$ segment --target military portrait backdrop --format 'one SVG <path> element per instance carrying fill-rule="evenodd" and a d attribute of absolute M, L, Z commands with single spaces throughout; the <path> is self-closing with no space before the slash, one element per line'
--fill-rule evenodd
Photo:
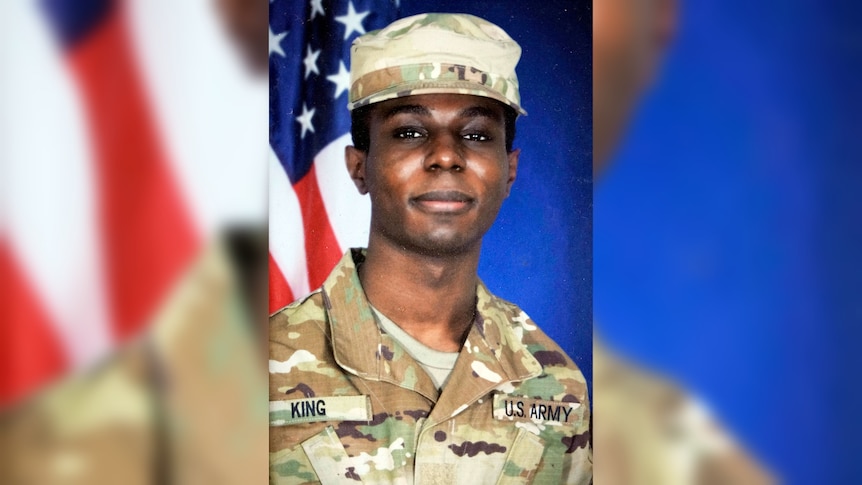
<path fill-rule="evenodd" d="M 491 230 L 485 235 L 478 274 L 492 293 L 517 304 L 568 353 L 583 372 L 591 388 L 592 352 L 592 32 L 590 1 L 525 2 L 513 1 L 459 1 L 363 0 L 334 1 L 274 0 L 270 7 L 270 118 L 269 257 L 270 313 L 317 289 L 348 248 L 367 246 L 370 215 L 370 200 L 358 193 L 345 168 L 344 147 L 351 144 L 348 102 L 351 41 L 364 33 L 381 28 L 396 19 L 425 12 L 452 12 L 478 15 L 502 27 L 524 49 L 517 69 L 523 106 L 529 115 L 518 118 L 514 147 L 522 149 L 517 179 Z"/>

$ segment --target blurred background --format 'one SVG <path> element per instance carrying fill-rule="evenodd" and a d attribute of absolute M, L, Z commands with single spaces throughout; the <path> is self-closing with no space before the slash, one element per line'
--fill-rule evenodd
<path fill-rule="evenodd" d="M 597 335 L 622 356 L 674 381 L 689 394 L 700 398 L 727 432 L 736 437 L 755 460 L 786 483 L 855 483 L 860 479 L 856 444 L 858 391 L 847 385 L 859 363 L 855 346 L 860 320 L 860 259 L 862 212 L 860 201 L 860 89 L 857 81 L 862 53 L 858 7 L 840 2 L 736 2 L 703 0 L 611 1 L 595 4 L 595 82 L 596 180 L 594 196 L 594 305 Z M 616 25 L 657 32 L 669 22 L 643 13 L 676 10 L 671 37 L 657 62 L 648 45 L 655 35 L 616 35 L 601 27 L 600 13 L 610 12 Z M 614 57 L 617 66 L 634 66 L 629 71 L 601 65 L 599 50 L 623 39 L 640 38 L 642 47 L 612 50 L 630 52 L 634 58 Z M 618 133 L 611 133 L 602 158 L 599 137 L 607 131 L 599 125 L 614 117 L 625 119 Z M 612 79 L 647 71 L 641 91 Z M 596 426 L 599 430 L 602 389 L 596 376 Z M 607 97 L 638 100 L 622 103 L 632 111 L 617 116 L 617 105 Z M 622 10 L 642 12 L 635 21 Z M 636 60 L 657 66 L 653 73 Z"/>
<path fill-rule="evenodd" d="M 84 0 L 42 0 L 2 3 L 0 150 L 3 218 L 0 245 L 4 317 L 0 326 L 0 483 L 244 483 L 266 481 L 267 453 L 265 350 L 268 83 L 267 74 L 267 3 L 258 1 L 218 0 L 200 2 Z"/>
<path fill-rule="evenodd" d="M 554 163 L 589 152 L 588 114 L 593 109 L 595 169 L 592 286 L 586 247 L 575 245 L 565 264 L 575 269 L 564 284 L 582 301 L 547 304 L 540 291 L 520 296 L 516 276 L 488 282 L 490 260 L 482 262 L 482 275 L 493 291 L 520 304 L 588 370 L 586 353 L 566 342 L 583 342 L 592 287 L 596 335 L 634 375 L 658 376 L 684 399 L 698 399 L 755 466 L 788 483 L 855 483 L 862 475 L 856 447 L 862 404 L 854 375 L 860 364 L 855 344 L 862 319 L 862 221 L 860 147 L 862 100 L 858 80 L 862 55 L 858 5 L 842 2 L 741 2 L 710 0 L 606 0 L 593 6 L 487 2 L 435 4 L 440 10 L 471 11 L 498 23 L 525 45 L 524 61 L 543 57 L 548 45 L 571 45 L 550 73 L 519 69 L 528 117 L 519 123 L 518 142 L 537 141 L 525 154 L 557 149 L 561 139 L 569 152 L 549 158 Z M 264 348 L 267 178 L 267 4 L 259 0 L 168 1 L 51 0 L 3 3 L 0 7 L 0 207 L 4 318 L 0 324 L 0 483 L 263 482 L 267 464 Z M 515 241 L 493 233 L 485 249 L 517 263 L 506 269 L 520 275 L 568 257 L 540 253 L 541 233 Z M 609 76 L 595 80 L 592 109 L 581 85 L 554 69 L 586 67 L 572 59 L 587 40 L 575 20 L 594 15 L 594 69 L 604 62 Z M 580 188 L 590 174 L 547 179 L 548 189 L 577 207 L 592 196 Z M 589 216 L 545 210 L 542 223 L 568 225 L 575 233 L 588 230 Z M 516 213 L 517 186 L 497 225 L 502 232 L 535 215 Z M 539 128 L 544 119 L 573 122 L 576 128 Z M 400 6 L 404 15 L 431 7 L 404 0 Z M 558 85 L 571 97 L 543 106 Z M 600 423 L 602 388 L 595 385 L 596 425 Z M 643 391 L 616 410 L 638 409 Z M 599 59 L 601 49 L 624 54 Z"/>

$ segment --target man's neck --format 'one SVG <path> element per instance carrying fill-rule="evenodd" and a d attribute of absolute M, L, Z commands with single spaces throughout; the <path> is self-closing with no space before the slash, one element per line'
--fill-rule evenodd
<path fill-rule="evenodd" d="M 476 292 L 478 281 L 476 273 L 479 254 L 478 247 L 475 251 L 442 257 L 427 256 L 404 251 L 385 244 L 376 244 L 372 241 L 369 245 L 365 261 L 359 269 L 360 280 L 366 295 L 371 304 L 415 339 L 436 350 L 447 352 L 458 351 L 474 317 Z"/>

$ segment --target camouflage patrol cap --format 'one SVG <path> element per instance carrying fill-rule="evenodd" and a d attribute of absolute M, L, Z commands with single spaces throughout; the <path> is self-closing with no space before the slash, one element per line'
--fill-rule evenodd
<path fill-rule="evenodd" d="M 481 18 L 465 14 L 427 13 L 401 19 L 380 30 L 370 32 L 354 40 L 351 49 L 351 83 L 348 110 L 390 99 L 413 95 L 443 93 L 469 94 L 493 98 L 510 106 L 521 114 L 527 114 L 520 104 L 519 87 L 515 67 L 521 55 L 521 48 L 503 29 Z"/>

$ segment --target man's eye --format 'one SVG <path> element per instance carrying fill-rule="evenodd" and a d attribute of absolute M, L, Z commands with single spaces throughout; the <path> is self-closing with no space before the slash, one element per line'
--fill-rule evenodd
<path fill-rule="evenodd" d="M 490 136 L 480 133 L 471 133 L 463 135 L 464 140 L 473 141 L 479 142 L 488 141 L 491 139 Z"/>
<path fill-rule="evenodd" d="M 402 139 L 414 139 L 424 137 L 423 133 L 418 130 L 412 129 L 403 129 L 395 132 L 395 137 Z"/>

